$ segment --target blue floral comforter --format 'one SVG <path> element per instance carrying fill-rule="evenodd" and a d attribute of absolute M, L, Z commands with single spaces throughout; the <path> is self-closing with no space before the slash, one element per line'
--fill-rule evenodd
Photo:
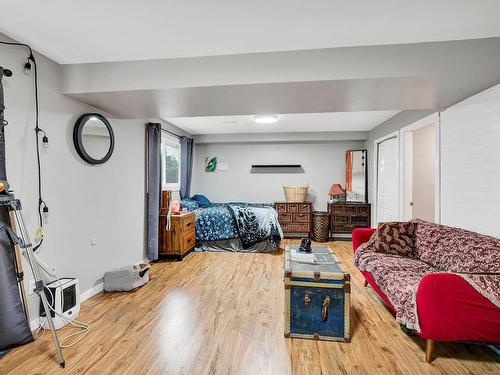
<path fill-rule="evenodd" d="M 266 240 L 277 244 L 282 238 L 282 233 L 277 218 L 277 214 L 271 204 L 258 204 L 233 202 L 231 203 L 219 203 L 207 208 L 200 208 L 195 211 L 196 215 L 196 235 L 197 241 L 211 241 L 232 239 L 239 238 L 244 249 L 246 249 L 259 242 Z"/>

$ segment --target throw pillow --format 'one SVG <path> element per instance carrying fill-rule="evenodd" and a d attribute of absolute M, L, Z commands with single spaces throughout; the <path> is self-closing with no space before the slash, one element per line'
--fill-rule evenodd
<path fill-rule="evenodd" d="M 181 207 L 191 212 L 192 211 L 194 211 L 200 207 L 199 203 L 191 198 L 185 198 L 181 200 Z"/>
<path fill-rule="evenodd" d="M 209 200 L 208 198 L 203 195 L 195 195 L 191 198 L 196 201 L 197 201 L 199 205 L 203 208 L 207 208 L 212 206 L 212 204 Z"/>
<path fill-rule="evenodd" d="M 415 257 L 414 244 L 415 224 L 410 222 L 386 222 L 384 223 L 379 223 L 377 233 L 377 237 L 375 241 L 375 251 L 377 252 L 403 256 L 408 257 Z"/>

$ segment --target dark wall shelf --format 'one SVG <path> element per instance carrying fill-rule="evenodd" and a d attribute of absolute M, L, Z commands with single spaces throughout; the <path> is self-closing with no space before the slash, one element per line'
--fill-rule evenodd
<path fill-rule="evenodd" d="M 258 165 L 251 165 L 251 173 L 306 173 L 300 164 L 260 164 Z"/>
<path fill-rule="evenodd" d="M 301 165 L 299 164 L 263 164 L 261 165 L 252 165 L 252 168 L 276 168 L 280 167 L 289 168 L 301 168 Z"/>

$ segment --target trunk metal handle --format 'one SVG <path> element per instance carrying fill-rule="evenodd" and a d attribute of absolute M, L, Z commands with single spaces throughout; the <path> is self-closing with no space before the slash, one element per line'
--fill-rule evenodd
<path fill-rule="evenodd" d="M 310 296 L 309 298 L 308 294 L 305 294 L 304 299 L 303 297 L 303 302 L 306 306 L 307 305 L 311 302 Z"/>
<path fill-rule="evenodd" d="M 322 320 L 325 321 L 327 320 L 328 316 L 328 307 L 330 303 L 330 298 L 331 297 L 327 296 L 323 299 L 322 310 Z"/>

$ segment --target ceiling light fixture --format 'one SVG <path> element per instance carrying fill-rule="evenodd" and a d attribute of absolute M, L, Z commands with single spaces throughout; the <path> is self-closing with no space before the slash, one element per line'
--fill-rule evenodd
<path fill-rule="evenodd" d="M 254 116 L 254 120 L 256 123 L 265 124 L 270 124 L 275 123 L 279 120 L 279 116 L 274 114 L 263 114 L 261 115 L 256 115 Z"/>

